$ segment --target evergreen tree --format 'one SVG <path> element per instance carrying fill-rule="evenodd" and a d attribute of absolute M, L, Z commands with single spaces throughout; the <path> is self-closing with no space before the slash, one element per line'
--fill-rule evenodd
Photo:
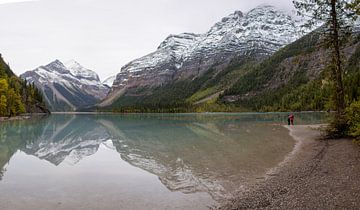
<path fill-rule="evenodd" d="M 0 116 L 4 116 L 7 115 L 7 96 L 6 98 L 8 91 L 8 85 L 7 80 L 3 79 L 0 79 Z"/>
<path fill-rule="evenodd" d="M 7 80 L 5 79 L 0 79 L 0 95 L 4 95 L 6 94 L 8 90 L 8 85 L 9 87 Z"/>
<path fill-rule="evenodd" d="M 7 115 L 7 99 L 5 95 L 1 95 L 0 98 L 0 116 L 4 116 Z"/>
<path fill-rule="evenodd" d="M 317 26 L 319 23 L 324 25 L 319 29 L 323 34 L 324 46 L 331 50 L 331 64 L 328 66 L 331 71 L 331 76 L 335 85 L 335 92 L 334 92 L 336 115 L 334 123 L 333 121 L 334 134 L 341 136 L 347 131 L 347 124 L 345 116 L 345 97 L 343 81 L 343 68 L 341 50 L 343 42 L 348 38 L 351 33 L 352 27 L 354 22 L 357 18 L 356 12 L 358 12 L 359 0 L 294 0 L 293 2 L 299 14 L 308 17 L 309 19 L 306 26 L 310 27 Z"/>

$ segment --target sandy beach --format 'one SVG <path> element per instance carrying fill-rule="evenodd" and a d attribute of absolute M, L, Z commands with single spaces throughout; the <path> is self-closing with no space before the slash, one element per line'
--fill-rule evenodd
<path fill-rule="evenodd" d="M 297 126 L 288 127 L 291 137 L 292 135 L 297 143 L 292 153 L 276 168 L 269 171 L 265 177 L 261 177 L 258 182 L 244 191 L 240 192 L 232 199 L 218 208 L 221 209 L 360 209 L 360 147 L 354 144 L 351 139 L 329 140 L 324 140 L 319 129 L 321 125 L 315 126 L 310 126 L 301 125 Z"/>

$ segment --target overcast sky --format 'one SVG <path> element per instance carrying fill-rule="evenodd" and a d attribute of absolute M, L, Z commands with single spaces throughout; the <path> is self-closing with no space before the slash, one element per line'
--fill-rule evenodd
<path fill-rule="evenodd" d="M 236 10 L 247 11 L 261 4 L 270 4 L 288 10 L 292 9 L 291 0 L 152 0 L 40 0 L 36 1 L 26 0 L 0 0 L 0 52 L 15 72 L 19 74 L 58 59 L 64 62 L 71 59 L 75 59 L 84 66 L 97 72 L 102 79 L 117 74 L 122 66 L 134 59 L 154 51 L 163 40 L 170 34 L 176 34 L 184 32 L 204 33 L 215 23 Z"/>

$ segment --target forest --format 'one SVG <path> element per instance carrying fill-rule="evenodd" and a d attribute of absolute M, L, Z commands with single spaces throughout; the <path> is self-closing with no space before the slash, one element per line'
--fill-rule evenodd
<path fill-rule="evenodd" d="M 11 117 L 26 113 L 34 113 L 36 112 L 47 113 L 48 111 L 45 105 L 41 91 L 33 84 L 28 84 L 28 82 L 21 79 L 16 76 L 5 62 L 0 53 L 0 116 L 7 117 Z"/>

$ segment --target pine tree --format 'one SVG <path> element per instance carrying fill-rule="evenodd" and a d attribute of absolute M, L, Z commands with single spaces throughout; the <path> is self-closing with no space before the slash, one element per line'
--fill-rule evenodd
<path fill-rule="evenodd" d="M 333 122 L 334 134 L 342 136 L 347 129 L 347 125 L 345 115 L 345 97 L 343 81 L 343 68 L 341 51 L 343 42 L 347 40 L 351 32 L 354 22 L 357 18 L 356 12 L 358 12 L 359 4 L 359 0 L 294 0 L 293 3 L 299 14 L 308 17 L 307 27 L 313 27 L 319 24 L 324 24 L 319 29 L 323 34 L 324 46 L 331 51 L 331 63 L 328 68 L 331 69 L 332 79 L 335 85 L 335 90 L 334 94 L 336 113 L 335 121 Z"/>
<path fill-rule="evenodd" d="M 6 116 L 7 114 L 7 99 L 5 95 L 1 95 L 0 98 L 0 116 Z"/>
<path fill-rule="evenodd" d="M 8 84 L 6 79 L 0 79 L 0 116 L 4 116 L 8 114 L 7 111 L 7 97 L 6 97 L 8 93 Z"/>
<path fill-rule="evenodd" d="M 8 91 L 7 102 L 7 112 L 9 116 L 15 116 L 16 114 L 15 96 L 15 92 L 14 89 L 10 88 Z"/>
<path fill-rule="evenodd" d="M 8 88 L 9 87 L 8 83 L 6 79 L 0 79 L 0 95 L 5 95 L 7 94 Z"/>

